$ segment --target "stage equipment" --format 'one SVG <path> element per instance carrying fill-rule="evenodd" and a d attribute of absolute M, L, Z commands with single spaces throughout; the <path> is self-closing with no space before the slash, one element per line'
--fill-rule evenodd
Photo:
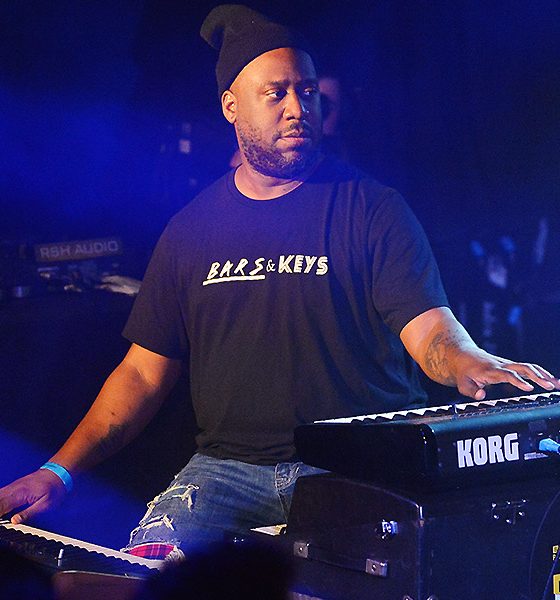
<path fill-rule="evenodd" d="M 320 421 L 298 427 L 295 432 L 297 455 L 308 464 L 344 475 L 372 481 L 393 483 L 405 488 L 420 488 L 429 490 L 472 486 L 559 474 L 560 458 L 548 450 L 543 440 L 560 441 L 560 393 L 554 392 L 526 396 L 369 415 Z"/>
<path fill-rule="evenodd" d="M 292 551 L 296 568 L 296 592 L 307 599 L 322 600 L 556 600 L 560 597 L 560 567 L 555 561 L 560 541 L 560 486 L 556 480 L 534 480 L 461 490 L 404 492 L 335 475 L 318 475 L 300 478 L 297 483 L 284 542 Z"/>
<path fill-rule="evenodd" d="M 14 525 L 6 521 L 0 521 L 0 545 L 8 548 L 19 554 L 39 563 L 50 571 L 89 571 L 98 573 L 145 577 L 155 573 L 162 568 L 164 561 L 143 558 L 68 537 L 56 534 L 25 525 Z"/>
<path fill-rule="evenodd" d="M 307 463 L 336 473 L 302 478 L 297 482 L 284 543 L 290 546 L 298 567 L 298 592 L 315 600 L 543 600 L 560 600 L 560 565 L 556 565 L 560 538 L 560 443 L 560 394 L 556 392 L 320 421 L 297 428 L 295 435 L 298 456 Z"/>

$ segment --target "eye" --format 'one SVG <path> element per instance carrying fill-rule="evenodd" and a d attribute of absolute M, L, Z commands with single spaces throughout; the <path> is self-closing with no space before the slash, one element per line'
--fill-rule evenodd
<path fill-rule="evenodd" d="M 267 92 L 267 96 L 271 98 L 276 100 L 280 100 L 285 97 L 286 93 L 286 90 L 282 89 L 274 89 L 276 90 L 271 90 Z"/>
<path fill-rule="evenodd" d="M 311 97 L 316 95 L 320 92 L 319 91 L 317 87 L 313 87 L 309 86 L 311 87 L 306 87 L 303 91 L 303 95 L 307 97 Z"/>

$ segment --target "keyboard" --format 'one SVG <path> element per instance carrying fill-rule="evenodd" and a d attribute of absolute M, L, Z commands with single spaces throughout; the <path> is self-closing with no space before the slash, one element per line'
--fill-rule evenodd
<path fill-rule="evenodd" d="M 125 553 L 25 525 L 14 525 L 7 521 L 0 521 L 0 545 L 43 565 L 52 571 L 61 570 L 67 571 L 74 570 L 119 575 L 124 575 L 140 577 L 148 577 L 156 573 L 162 568 L 164 561 L 138 557 Z"/>
<path fill-rule="evenodd" d="M 348 417 L 319 421 L 296 428 L 295 441 L 298 457 L 306 463 L 344 475 L 379 482 L 393 482 L 410 486 L 440 487 L 470 485 L 557 474 L 560 466 L 560 456 L 539 451 L 539 441 L 546 437 L 560 442 L 560 392 L 546 393 L 500 399 Z"/>

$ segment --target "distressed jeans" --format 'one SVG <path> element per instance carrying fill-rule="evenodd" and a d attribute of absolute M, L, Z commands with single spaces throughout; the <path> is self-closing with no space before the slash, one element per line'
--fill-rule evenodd
<path fill-rule="evenodd" d="M 143 544 L 160 542 L 174 545 L 188 551 L 209 543 L 223 541 L 226 534 L 243 534 L 255 527 L 286 523 L 295 484 L 298 476 L 325 473 L 322 469 L 311 467 L 300 462 L 279 464 L 272 466 L 254 465 L 233 460 L 213 458 L 196 453 L 188 463 L 175 477 L 167 489 L 155 497 L 148 505 L 148 509 L 138 526 L 131 533 L 128 549 Z"/>

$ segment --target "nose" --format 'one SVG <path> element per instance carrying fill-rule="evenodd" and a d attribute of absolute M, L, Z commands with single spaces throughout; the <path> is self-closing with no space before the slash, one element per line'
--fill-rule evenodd
<path fill-rule="evenodd" d="M 286 119 L 293 119 L 300 120 L 309 113 L 309 108 L 306 104 L 305 99 L 301 98 L 298 93 L 294 91 L 286 95 L 286 102 L 284 111 Z"/>

